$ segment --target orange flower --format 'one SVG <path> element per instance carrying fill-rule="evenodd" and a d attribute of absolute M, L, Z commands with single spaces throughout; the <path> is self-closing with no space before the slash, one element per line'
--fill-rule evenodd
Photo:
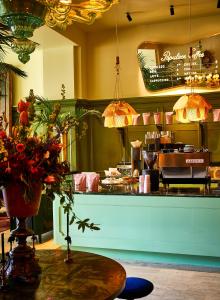
<path fill-rule="evenodd" d="M 24 126 L 28 125 L 28 113 L 25 111 L 24 111 L 20 113 L 20 116 L 19 121 L 21 125 L 26 125 Z"/>
<path fill-rule="evenodd" d="M 48 184 L 56 182 L 56 180 L 55 176 L 51 175 L 48 175 L 44 180 L 44 182 Z"/>
<path fill-rule="evenodd" d="M 44 158 L 47 159 L 50 157 L 50 152 L 48 151 L 46 151 L 45 155 L 44 153 Z"/>

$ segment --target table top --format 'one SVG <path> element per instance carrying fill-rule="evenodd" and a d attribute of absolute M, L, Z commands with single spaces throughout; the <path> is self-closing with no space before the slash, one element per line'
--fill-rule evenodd
<path fill-rule="evenodd" d="M 0 300 L 16 300 L 20 299 L 31 300 L 107 300 L 115 299 L 123 289 L 125 284 L 126 274 L 124 268 L 117 262 L 109 258 L 99 255 L 93 253 L 77 251 L 72 251 L 71 254 L 73 261 L 72 263 L 65 263 L 66 254 L 66 250 L 55 249 L 57 250 L 37 250 L 36 255 L 39 259 L 39 264 L 42 268 L 42 272 L 40 276 L 40 280 L 37 286 L 26 286 L 22 285 L 14 286 L 12 291 L 10 288 L 7 292 L 0 291 Z"/>

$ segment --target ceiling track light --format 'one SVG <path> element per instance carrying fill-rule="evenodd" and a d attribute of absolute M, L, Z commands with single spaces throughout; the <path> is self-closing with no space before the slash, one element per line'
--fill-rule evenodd
<path fill-rule="evenodd" d="M 174 5 L 170 5 L 170 14 L 172 17 L 175 13 L 174 12 Z M 219 1 L 220 1 L 220 0 L 219 0 Z"/>
<path fill-rule="evenodd" d="M 133 21 L 132 20 L 131 14 L 128 12 L 127 11 L 126 16 L 129 22 Z"/>
<path fill-rule="evenodd" d="M 218 0 L 217 3 L 217 8 L 220 8 L 220 0 Z"/>

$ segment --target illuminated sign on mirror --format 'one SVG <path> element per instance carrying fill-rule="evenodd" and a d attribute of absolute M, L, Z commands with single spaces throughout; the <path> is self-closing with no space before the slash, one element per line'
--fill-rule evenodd
<path fill-rule="evenodd" d="M 218 49 L 220 49 L 220 36 L 215 36 L 191 45 L 177 45 L 155 44 L 147 42 L 140 45 L 138 49 L 138 60 L 145 86 L 148 90 L 157 91 L 162 89 L 176 87 L 185 85 L 185 86 L 205 88 L 219 88 L 220 86 L 219 65 L 220 53 Z"/>

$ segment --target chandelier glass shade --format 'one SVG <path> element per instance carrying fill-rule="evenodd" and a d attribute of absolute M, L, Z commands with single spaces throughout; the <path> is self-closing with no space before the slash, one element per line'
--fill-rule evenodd
<path fill-rule="evenodd" d="M 119 3 L 119 0 L 90 0 L 86 1 L 80 0 L 0 0 L 0 22 L 8 26 L 13 36 L 17 39 L 28 39 L 33 36 L 34 30 L 44 25 L 45 24 L 50 27 L 54 27 L 56 26 L 64 29 L 75 21 L 88 24 L 92 24 L 95 20 L 97 18 L 101 17 L 103 13 L 109 10 L 113 4 Z"/>
<path fill-rule="evenodd" d="M 14 40 L 11 45 L 11 49 L 17 54 L 20 61 L 25 64 L 26 63 L 30 60 L 30 55 L 35 49 L 39 44 L 28 39 L 14 39 Z"/>
<path fill-rule="evenodd" d="M 47 11 L 46 7 L 42 4 L 36 1 L 22 0 L 14 0 L 10 1 L 6 0 L 0 0 L 0 18 L 1 22 L 9 27 L 11 31 L 13 36 L 20 39 L 29 38 L 33 36 L 34 30 L 43 25 L 44 25 L 45 21 L 44 21 Z"/>
<path fill-rule="evenodd" d="M 177 101 L 174 106 L 173 109 L 176 113 L 176 120 L 179 122 L 184 123 L 188 123 L 194 121 L 205 121 L 207 118 L 209 110 L 213 107 L 208 103 L 206 99 L 202 96 L 201 95 L 192 93 L 193 94 L 185 95 L 181 96 Z"/>

